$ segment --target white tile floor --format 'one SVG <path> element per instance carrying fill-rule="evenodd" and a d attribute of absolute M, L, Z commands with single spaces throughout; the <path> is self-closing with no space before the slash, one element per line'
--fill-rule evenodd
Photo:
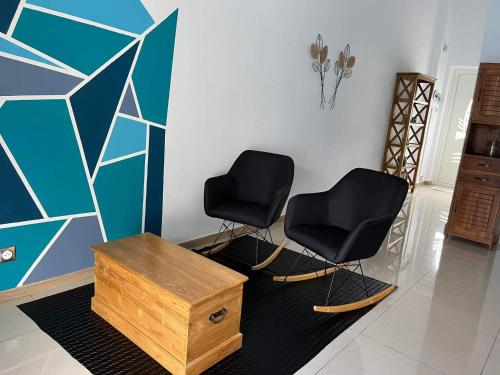
<path fill-rule="evenodd" d="M 500 375 L 500 255 L 472 243 L 456 239 L 444 239 L 443 231 L 452 194 L 421 186 L 405 208 L 407 220 L 397 221 L 387 241 L 377 256 L 363 263 L 366 274 L 398 285 L 398 289 L 337 338 L 303 368 L 297 374 L 388 375 L 429 375 L 433 374 L 458 375 Z M 15 304 L 62 291 L 57 289 L 19 301 L 0 304 L 0 374 L 71 375 L 88 374 L 87 370 L 77 362 L 18 309 Z M 278 239 L 283 235 L 282 226 L 277 226 L 273 231 L 273 238 Z M 77 284 L 67 285 L 64 290 L 93 281 L 86 280 Z M 299 250 L 299 245 L 289 243 L 287 247 Z"/>
<path fill-rule="evenodd" d="M 37 294 L 15 301 L 0 304 L 0 375 L 70 375 L 91 374 L 85 368 L 73 358 L 55 341 L 39 329 L 37 325 L 16 307 L 16 305 L 93 282 L 92 278 L 67 285 L 62 288 L 53 289 L 42 294 Z"/>
<path fill-rule="evenodd" d="M 383 247 L 375 257 L 364 262 L 364 267 L 370 276 L 399 285 L 399 289 L 353 325 L 313 360 L 300 370 L 299 374 L 388 375 L 393 374 L 500 375 L 500 255 L 475 244 L 457 239 L 444 239 L 443 233 L 452 194 L 421 186 L 410 202 L 406 236 L 395 245 Z"/>

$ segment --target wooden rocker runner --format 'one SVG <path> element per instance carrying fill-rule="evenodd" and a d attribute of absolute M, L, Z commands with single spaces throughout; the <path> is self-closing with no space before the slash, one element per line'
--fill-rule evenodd
<path fill-rule="evenodd" d="M 236 229 L 234 228 L 235 222 L 227 224 L 224 220 L 218 234 L 212 245 L 212 247 L 200 253 L 205 256 L 210 256 L 224 249 L 240 236 L 254 234 L 257 240 L 256 243 L 256 264 L 250 268 L 255 271 L 265 268 L 273 262 L 283 250 L 286 243 L 286 238 L 284 238 L 272 253 L 265 259 L 260 262 L 258 262 L 259 239 L 275 247 L 270 230 L 267 227 L 263 236 L 259 228 L 251 228 L 245 225 L 243 225 Z M 229 240 L 217 244 L 224 233 L 229 233 Z"/>
<path fill-rule="evenodd" d="M 294 164 L 292 159 L 287 156 L 257 151 L 247 150 L 242 153 L 234 163 L 227 174 L 209 179 L 205 182 L 204 199 L 205 214 L 212 217 L 224 220 L 212 248 L 201 254 L 208 256 L 214 254 L 224 249 L 238 237 L 242 235 L 254 234 L 256 238 L 255 257 L 255 264 L 251 270 L 259 270 L 265 268 L 275 260 L 283 249 L 286 242 L 284 238 L 273 252 L 265 259 L 259 256 L 259 240 L 266 242 L 275 246 L 271 235 L 270 226 L 277 221 L 289 196 L 294 174 Z M 229 240 L 217 244 L 225 233 L 229 233 Z M 235 228 L 238 223 L 243 226 Z"/>
<path fill-rule="evenodd" d="M 355 310 L 377 303 L 395 290 L 396 286 L 392 285 L 370 296 L 360 260 L 374 256 L 378 251 L 402 206 L 408 192 L 408 183 L 401 178 L 375 171 L 359 168 L 351 171 L 327 192 L 297 195 L 290 200 L 285 219 L 285 235 L 304 247 L 286 276 L 274 276 L 273 281 L 286 282 L 294 282 L 332 275 L 325 306 L 314 306 L 314 311 L 326 313 L 337 313 Z M 330 298 L 349 280 L 365 291 L 366 298 L 343 305 L 329 305 Z M 325 266 L 321 269 L 302 274 L 292 273 L 305 253 L 309 262 L 319 256 L 325 259 Z M 336 274 L 345 274 L 343 278 L 338 277 L 336 286 Z M 355 272 L 359 270 L 360 276 Z"/>

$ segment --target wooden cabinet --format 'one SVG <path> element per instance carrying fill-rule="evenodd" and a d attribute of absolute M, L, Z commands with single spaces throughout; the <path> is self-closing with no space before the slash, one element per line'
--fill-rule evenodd
<path fill-rule="evenodd" d="M 488 187 L 480 186 L 459 181 L 455 188 L 455 194 L 452 206 L 452 211 L 447 226 L 447 234 L 449 234 L 483 243 L 491 246 L 499 240 L 495 229 L 498 214 L 498 210 L 500 199 L 500 190 Z"/>
<path fill-rule="evenodd" d="M 464 154 L 462 158 L 461 170 L 476 171 L 487 173 L 495 173 L 495 171 L 500 171 L 500 159 L 481 156 L 475 155 Z"/>
<path fill-rule="evenodd" d="M 466 137 L 448 221 L 445 230 L 445 235 L 452 235 L 486 244 L 491 248 L 498 242 L 499 234 L 500 180 L 500 64 L 481 64 L 473 102 L 472 113 Z"/>
<path fill-rule="evenodd" d="M 488 64 L 481 64 L 481 66 L 475 92 L 474 103 L 472 113 L 472 121 L 476 122 L 500 125 L 500 64 Z"/>

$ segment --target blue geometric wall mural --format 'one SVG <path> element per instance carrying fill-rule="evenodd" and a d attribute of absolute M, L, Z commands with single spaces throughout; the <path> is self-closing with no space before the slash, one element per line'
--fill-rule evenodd
<path fill-rule="evenodd" d="M 11 151 L 15 160 L 24 174 L 49 217 L 54 217 L 91 212 L 95 212 L 92 196 L 84 170 L 80 153 L 65 100 L 18 100 L 6 102 L 0 110 L 0 134 Z"/>
<path fill-rule="evenodd" d="M 30 4 L 41 6 L 50 9 L 89 20 L 134 33 L 139 34 L 143 32 L 153 24 L 153 20 L 140 1 L 134 0 L 26 0 Z"/>
<path fill-rule="evenodd" d="M 146 150 L 147 124 L 129 118 L 117 117 L 103 159 L 104 162 L 114 159 Z"/>
<path fill-rule="evenodd" d="M 120 112 L 120 113 L 130 115 L 136 118 L 140 117 L 138 109 L 134 95 L 132 91 L 131 85 L 129 85 L 126 92 L 121 105 Z"/>
<path fill-rule="evenodd" d="M 175 11 L 155 28 L 146 35 L 143 43 L 133 75 L 133 80 L 141 111 L 144 119 L 160 124 L 165 125 L 167 116 L 171 76 L 178 11 Z"/>
<path fill-rule="evenodd" d="M 164 164 L 165 130 L 157 127 L 150 127 L 149 144 L 149 153 L 147 169 L 148 173 L 148 178 L 146 202 L 146 210 L 148 214 L 145 218 L 145 231 L 156 233 L 161 231 L 162 219 L 162 211 L 163 207 L 159 206 L 156 202 L 160 201 L 163 194 L 163 184 L 162 184 L 164 173 Z"/>
<path fill-rule="evenodd" d="M 142 215 L 144 196 L 144 185 L 142 179 L 145 169 L 145 155 L 141 155 L 130 158 L 107 165 L 100 168 L 94 184 L 97 200 L 108 239 L 111 240 L 127 236 L 131 233 L 140 233 L 142 226 Z"/>
<path fill-rule="evenodd" d="M 28 271 L 65 222 L 64 220 L 45 222 L 36 224 L 22 225 L 10 228 L 0 230 L 0 244 L 16 245 L 17 257 L 15 261 L 1 264 L 2 268 L 2 277 L 0 277 L 0 290 L 10 289 L 16 287 L 22 280 Z"/>
<path fill-rule="evenodd" d="M 17 23 L 13 34 L 14 38 L 68 65 L 85 74 L 91 74 L 134 40 L 131 36 L 117 33 L 105 29 L 35 10 L 24 8 Z"/>
<path fill-rule="evenodd" d="M 163 20 L 154 21 L 140 0 L 0 0 L 0 179 L 3 183 L 0 187 L 0 247 L 16 246 L 17 260 L 0 264 L 0 291 L 87 268 L 93 266 L 92 244 L 132 235 L 146 231 L 161 235 L 165 139 L 177 17 L 177 10 Z"/>
<path fill-rule="evenodd" d="M 43 217 L 29 193 L 8 157 L 2 146 L 0 144 L 0 180 L 2 183 L 0 190 L 3 198 L 0 208 L 0 224 L 38 219 Z"/>
<path fill-rule="evenodd" d="M 0 82 L 2 82 L 0 86 L 0 96 L 15 96 L 38 95 L 64 95 L 69 92 L 82 81 L 82 79 L 62 72 L 49 69 L 39 66 L 20 61 L 16 61 L 2 56 L 0 56 Z"/>
<path fill-rule="evenodd" d="M 10 40 L 4 35 L 0 34 L 0 51 L 9 54 L 40 62 L 48 65 L 57 66 L 57 65 L 50 61 L 45 58 L 39 54 L 34 53 L 23 47 L 19 41 L 17 44 Z"/>
<path fill-rule="evenodd" d="M 97 244 L 103 241 L 99 226 L 97 216 L 89 216 L 72 218 L 62 232 L 48 249 L 46 253 L 27 278 L 26 283 L 30 283 L 40 281 L 58 276 L 64 273 L 77 271 L 82 269 L 92 267 L 94 262 L 94 256 L 88 244 Z"/>
<path fill-rule="evenodd" d="M 2 0 L 0 3 L 0 32 L 7 33 L 16 11 L 19 5 L 20 0 Z"/>
<path fill-rule="evenodd" d="M 43 206 L 49 217 L 54 217 L 95 211 L 94 205 L 83 166 L 75 135 L 65 100 L 18 100 L 8 101 L 0 108 L 0 133 Z"/>
<path fill-rule="evenodd" d="M 134 57 L 137 50 L 137 42 L 111 64 L 98 74 L 71 96 L 70 100 L 85 154 L 88 168 L 92 176 L 96 166 L 107 135 L 111 126 L 114 115 L 116 112 L 122 92 L 125 90 L 125 86 Z"/>

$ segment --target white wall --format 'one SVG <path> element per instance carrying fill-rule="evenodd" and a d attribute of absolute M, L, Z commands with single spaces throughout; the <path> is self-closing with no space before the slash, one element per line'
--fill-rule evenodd
<path fill-rule="evenodd" d="M 481 50 L 489 4 L 490 0 L 444 0 L 441 5 L 446 8 L 446 16 L 442 18 L 440 24 L 443 29 L 443 34 L 440 42 L 436 34 L 436 48 L 439 52 L 436 70 L 430 73 L 438 78 L 435 89 L 441 93 L 442 99 L 440 103 L 434 103 L 434 108 L 426 136 L 426 142 L 419 174 L 421 180 L 432 181 L 435 177 L 439 141 L 445 141 L 439 138 L 443 124 L 444 106 L 446 100 L 449 75 L 452 67 L 475 66 L 479 65 Z M 445 45 L 447 50 L 442 50 Z"/>
<path fill-rule="evenodd" d="M 488 19 L 487 17 L 484 39 L 481 52 L 481 62 L 493 62 L 497 63 L 500 62 L 500 0 L 490 0 L 490 5 L 488 11 Z"/>
<path fill-rule="evenodd" d="M 349 170 L 359 166 L 380 169 L 395 76 L 398 71 L 432 71 L 437 65 L 435 42 L 436 36 L 442 33 L 443 6 L 439 0 L 414 1 L 374 0 L 359 2 L 294 0 L 254 1 L 232 0 L 195 0 L 159 3 L 154 0 L 144 0 L 148 7 L 160 13 L 170 11 L 175 2 L 180 4 L 166 143 L 164 236 L 177 242 L 215 232 L 219 224 L 216 220 L 206 217 L 203 211 L 203 185 L 206 178 L 225 172 L 241 151 L 251 148 L 287 154 L 294 158 L 296 166 L 293 194 L 327 189 Z M 317 74 L 312 71 L 309 47 L 318 32 L 322 33 L 333 60 L 347 41 L 357 59 L 352 78 L 342 83 L 335 111 L 319 110 L 319 84 Z M 327 86 L 332 87 L 333 75 L 329 75 Z"/>

